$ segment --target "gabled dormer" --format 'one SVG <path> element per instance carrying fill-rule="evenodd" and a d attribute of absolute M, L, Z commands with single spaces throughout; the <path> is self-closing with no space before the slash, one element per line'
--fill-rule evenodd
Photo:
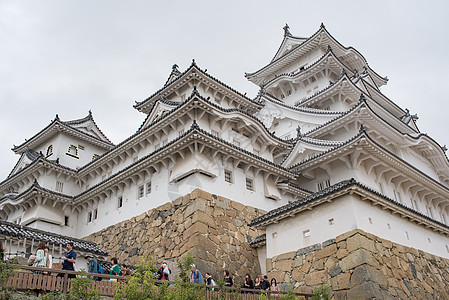
<path fill-rule="evenodd" d="M 17 154 L 22 154 L 28 151 L 33 151 L 48 159 L 57 160 L 59 164 L 74 169 L 79 168 L 88 163 L 93 159 L 110 149 L 114 146 L 110 140 L 105 136 L 96 124 L 90 111 L 89 114 L 84 118 L 68 121 L 61 121 L 58 116 L 46 127 L 25 142 L 18 146 L 14 146 L 12 150 Z"/>
<path fill-rule="evenodd" d="M 203 70 L 193 61 L 189 68 L 179 75 L 177 72 L 171 74 L 167 82 L 162 88 L 146 99 L 140 102 L 136 102 L 134 106 L 138 111 L 148 114 L 152 111 L 154 105 L 161 97 L 167 101 L 176 102 L 180 103 L 186 100 L 193 91 L 195 89 L 207 98 L 225 108 L 234 108 L 243 109 L 251 113 L 258 111 L 263 106 L 256 102 L 215 78 L 207 73 L 207 70 Z"/>

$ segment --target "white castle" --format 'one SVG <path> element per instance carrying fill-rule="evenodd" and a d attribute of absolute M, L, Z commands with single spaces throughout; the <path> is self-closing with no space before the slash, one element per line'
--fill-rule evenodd
<path fill-rule="evenodd" d="M 257 247 L 263 271 L 264 259 L 322 242 L 354 229 L 359 229 L 402 245 L 413 247 L 449 259 L 449 163 L 443 147 L 430 137 L 420 132 L 416 126 L 417 116 L 398 106 L 379 90 L 389 80 L 375 72 L 357 50 L 342 45 L 322 26 L 310 38 L 294 37 L 285 26 L 283 40 L 272 61 L 256 72 L 245 74 L 246 78 L 261 88 L 258 95 L 252 99 L 228 86 L 203 70 L 194 62 L 182 73 L 175 64 L 164 86 L 146 99 L 135 104 L 134 108 L 143 113 L 142 124 L 134 134 L 115 146 L 97 126 L 90 112 L 86 118 L 63 122 L 58 116 L 46 127 L 12 150 L 21 157 L 8 177 L 0 183 L 0 218 L 4 221 L 76 238 L 81 238 L 171 201 L 198 188 L 268 212 L 251 223 L 267 231 Z"/>

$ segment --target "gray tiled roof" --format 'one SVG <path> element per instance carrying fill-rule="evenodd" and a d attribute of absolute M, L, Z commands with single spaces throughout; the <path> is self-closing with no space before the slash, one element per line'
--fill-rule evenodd
<path fill-rule="evenodd" d="M 84 240 L 74 238 L 49 232 L 28 227 L 19 225 L 12 223 L 4 221 L 0 221 L 0 234 L 13 237 L 30 239 L 34 239 L 38 241 L 43 241 L 47 243 L 56 244 L 65 246 L 69 242 L 73 242 L 74 248 L 73 249 L 100 255 L 107 256 L 108 254 L 105 250 L 101 249 L 96 243 Z"/>

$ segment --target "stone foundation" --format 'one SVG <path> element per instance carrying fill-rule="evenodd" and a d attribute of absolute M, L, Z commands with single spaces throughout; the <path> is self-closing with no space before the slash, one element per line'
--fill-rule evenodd
<path fill-rule="evenodd" d="M 209 272 L 217 278 L 222 278 L 222 271 L 226 268 L 237 278 L 243 278 L 246 273 L 255 274 L 260 274 L 260 267 L 256 250 L 249 246 L 248 241 L 262 233 L 246 225 L 252 220 L 265 212 L 197 189 L 191 193 L 149 211 L 131 219 L 114 225 L 84 238 L 96 242 L 100 247 L 108 251 L 110 255 L 118 258 L 120 263 L 131 264 L 137 264 L 141 257 L 154 256 L 158 262 L 164 260 L 176 260 L 189 252 L 195 259 L 197 267 L 203 272 Z"/>
<path fill-rule="evenodd" d="M 267 268 L 269 279 L 273 277 L 285 285 L 293 285 L 296 291 L 302 291 L 311 292 L 314 287 L 327 283 L 333 291 L 335 299 L 449 299 L 449 260 L 426 253 L 422 251 L 396 244 L 359 230 L 353 230 L 321 244 L 317 244 L 298 250 L 267 259 Z"/>

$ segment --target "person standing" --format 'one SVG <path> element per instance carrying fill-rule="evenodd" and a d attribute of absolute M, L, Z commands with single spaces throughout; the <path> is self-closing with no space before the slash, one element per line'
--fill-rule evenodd
<path fill-rule="evenodd" d="M 203 277 L 201 273 L 196 267 L 193 263 L 191 266 L 191 273 L 190 282 L 192 283 L 199 284 L 203 284 Z"/>
<path fill-rule="evenodd" d="M 260 284 L 260 288 L 261 290 L 265 290 L 266 291 L 270 289 L 270 283 L 268 281 L 268 277 L 265 275 L 261 275 Z"/>
<path fill-rule="evenodd" d="M 248 289 L 254 289 L 254 283 L 252 279 L 251 278 L 250 274 L 246 274 L 244 283 L 243 284 L 243 288 Z M 251 293 L 247 291 L 246 293 Z"/>
<path fill-rule="evenodd" d="M 233 281 L 231 276 L 230 275 L 229 270 L 224 270 L 223 275 L 224 273 L 224 283 L 225 287 L 233 287 Z"/>
<path fill-rule="evenodd" d="M 171 273 L 171 271 L 168 266 L 166 262 L 163 262 L 157 272 L 158 274 L 158 280 L 169 280 L 169 276 Z"/>
<path fill-rule="evenodd" d="M 110 269 L 110 275 L 114 275 L 119 276 L 120 272 L 120 266 L 118 264 L 118 259 L 116 257 L 112 257 L 114 258 L 111 258 L 111 262 L 112 266 Z"/>
<path fill-rule="evenodd" d="M 255 279 L 254 289 L 261 289 L 260 284 L 260 279 L 261 278 L 257 277 Z"/>
<path fill-rule="evenodd" d="M 66 244 L 67 252 L 62 258 L 61 256 L 61 260 L 63 260 L 62 266 L 62 270 L 74 271 L 75 269 L 75 264 L 77 255 L 75 251 L 73 249 L 73 242 L 69 242 Z M 77 276 L 73 274 L 68 274 L 68 278 L 74 278 Z M 62 277 L 65 275 L 61 273 L 57 276 Z"/>
<path fill-rule="evenodd" d="M 270 288 L 270 292 L 273 292 L 271 293 L 270 294 L 276 297 L 277 295 L 278 297 L 278 293 L 275 292 L 279 292 L 279 287 L 275 278 L 272 278 L 271 281 Z"/>
<path fill-rule="evenodd" d="M 44 268 L 46 267 L 47 261 L 47 260 L 44 249 L 45 247 L 45 242 L 41 241 L 42 242 L 39 242 L 36 252 L 36 256 L 34 260 L 33 266 Z M 44 274 L 40 271 L 33 271 L 33 273 L 38 274 Z"/>

